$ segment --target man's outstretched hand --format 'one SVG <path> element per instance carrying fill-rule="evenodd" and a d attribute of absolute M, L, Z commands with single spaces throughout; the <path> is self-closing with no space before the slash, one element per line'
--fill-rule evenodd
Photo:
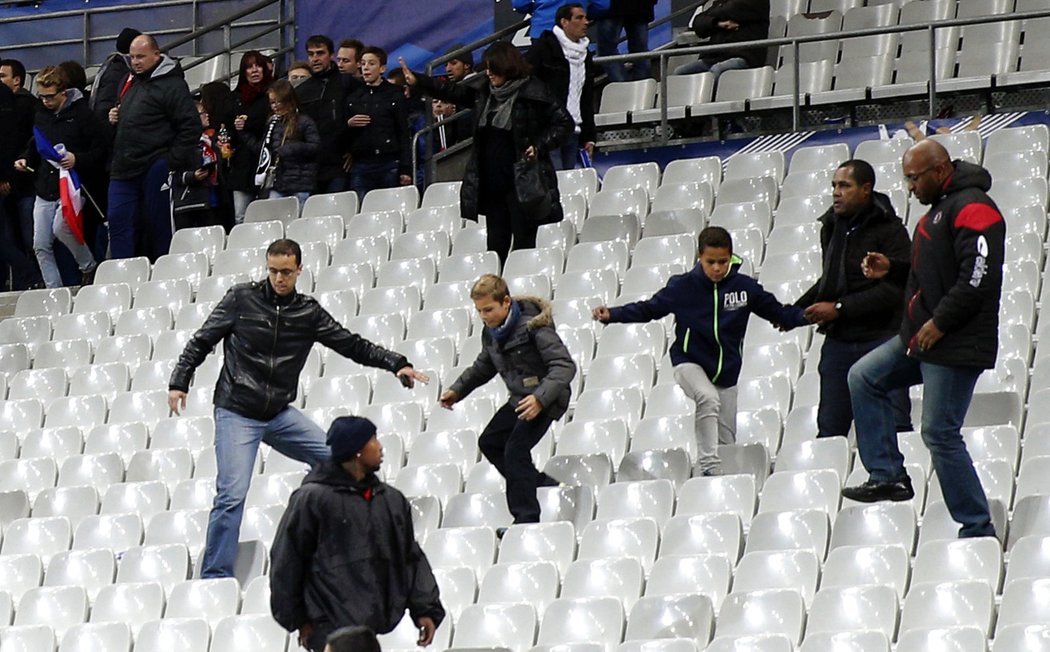
<path fill-rule="evenodd" d="M 413 388 L 416 380 L 424 384 L 429 384 L 429 377 L 425 374 L 416 370 L 411 366 L 405 366 L 398 370 L 396 373 L 402 385 L 407 388 Z"/>

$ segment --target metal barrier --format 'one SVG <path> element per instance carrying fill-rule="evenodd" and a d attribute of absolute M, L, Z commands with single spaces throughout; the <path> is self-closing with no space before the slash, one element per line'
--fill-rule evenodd
<path fill-rule="evenodd" d="M 929 34 L 929 78 L 928 95 L 929 119 L 935 118 L 936 86 L 936 31 L 942 28 L 1050 17 L 1050 9 L 981 17 L 959 18 L 908 25 L 900 25 L 838 32 L 816 35 L 785 37 L 726 44 L 698 46 L 594 58 L 596 63 L 635 61 L 645 59 L 659 59 L 660 82 L 660 143 L 666 145 L 669 141 L 667 110 L 667 71 L 668 59 L 672 56 L 697 54 L 702 55 L 728 50 L 750 47 L 792 46 L 794 71 L 793 82 L 792 120 L 793 130 L 798 131 L 800 126 L 800 75 L 799 46 L 803 44 L 893 33 L 925 31 Z"/>
<path fill-rule="evenodd" d="M 217 0 L 159 0 L 141 4 L 127 4 L 104 7 L 94 7 L 37 14 L 26 14 L 0 18 L 0 28 L 16 34 L 15 27 L 35 23 L 68 20 L 68 24 L 55 27 L 65 27 L 68 33 L 80 32 L 78 36 L 59 37 L 42 40 L 17 42 L 8 37 L 0 47 L 0 55 L 9 56 L 10 52 L 79 45 L 81 59 L 85 66 L 99 63 L 109 53 L 116 34 L 110 33 L 117 22 L 115 15 L 148 10 L 153 13 L 159 10 L 185 8 L 191 12 L 190 25 L 183 27 L 158 27 L 147 30 L 155 37 L 179 35 L 174 41 L 164 44 L 165 52 L 187 44 L 192 46 L 190 56 L 198 55 L 202 37 L 223 31 L 223 45 L 220 51 L 206 52 L 210 55 L 227 53 L 276 32 L 278 36 L 275 50 L 279 53 L 290 51 L 294 42 L 294 3 L 283 0 L 262 0 L 247 7 L 233 11 L 219 20 L 202 25 L 203 9 L 226 5 L 239 8 L 240 3 Z M 243 21 L 237 24 L 233 23 L 259 11 L 276 7 L 277 17 Z M 234 40 L 233 29 L 260 28 L 246 37 Z M 108 15 L 114 15 L 109 28 L 100 25 Z M 208 59 L 187 63 L 186 68 L 193 68 Z M 103 43 L 105 48 L 93 53 Z"/>

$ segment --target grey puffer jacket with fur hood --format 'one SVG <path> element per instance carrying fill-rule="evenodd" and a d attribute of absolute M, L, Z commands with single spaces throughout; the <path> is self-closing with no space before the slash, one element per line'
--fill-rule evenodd
<path fill-rule="evenodd" d="M 534 395 L 543 407 L 543 412 L 553 419 L 558 419 L 566 412 L 571 394 L 570 383 L 576 374 L 576 365 L 555 329 L 551 306 L 547 300 L 532 295 L 513 298 L 520 306 L 520 316 L 511 333 L 503 344 L 499 343 L 487 327 L 482 334 L 482 351 L 471 367 L 465 370 L 450 388 L 461 399 L 499 374 L 509 390 L 509 402 L 515 404 L 528 395 Z"/>

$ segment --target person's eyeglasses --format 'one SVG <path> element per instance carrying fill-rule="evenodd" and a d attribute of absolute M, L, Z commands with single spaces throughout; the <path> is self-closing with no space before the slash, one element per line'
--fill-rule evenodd
<path fill-rule="evenodd" d="M 926 168 L 921 171 L 916 173 L 910 174 L 905 173 L 903 176 L 905 180 L 911 183 L 915 183 L 924 175 L 932 170 L 937 167 L 937 163 Z"/>
<path fill-rule="evenodd" d="M 49 101 L 53 100 L 62 93 L 58 92 L 56 93 L 38 93 L 38 97 L 42 100 Z"/>
<path fill-rule="evenodd" d="M 287 269 L 268 268 L 269 275 L 274 276 L 289 277 L 296 273 L 297 270 L 293 269 Z"/>

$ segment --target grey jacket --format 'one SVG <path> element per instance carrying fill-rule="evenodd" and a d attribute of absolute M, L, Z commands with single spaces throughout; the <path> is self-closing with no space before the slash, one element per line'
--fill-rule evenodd
<path fill-rule="evenodd" d="M 559 419 L 567 410 L 571 393 L 570 384 L 576 372 L 576 365 L 554 327 L 550 304 L 540 297 L 523 296 L 514 299 L 520 303 L 521 315 L 513 331 L 502 346 L 496 341 L 486 328 L 482 335 L 482 351 L 471 367 L 465 370 L 450 388 L 461 399 L 499 373 L 510 392 L 509 402 L 515 404 L 528 395 L 534 395 L 543 407 L 543 412 L 552 419 Z"/>

